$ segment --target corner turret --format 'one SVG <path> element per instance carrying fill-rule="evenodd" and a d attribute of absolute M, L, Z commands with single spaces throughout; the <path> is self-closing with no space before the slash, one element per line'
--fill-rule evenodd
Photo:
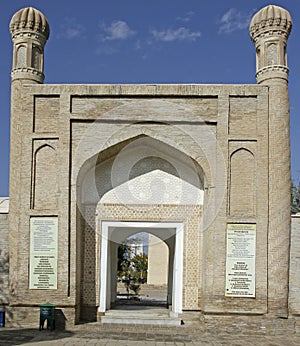
<path fill-rule="evenodd" d="M 269 131 L 265 134 L 268 138 L 269 150 L 269 186 L 268 207 L 269 211 L 268 222 L 268 267 L 273 269 L 268 271 L 268 313 L 284 318 L 288 316 L 289 257 L 290 231 L 290 190 L 291 186 L 290 169 L 290 118 L 289 109 L 288 78 L 289 70 L 287 64 L 287 57 L 286 50 L 287 42 L 292 26 L 292 19 L 288 11 L 275 5 L 268 5 L 255 14 L 250 25 L 250 36 L 256 47 L 256 75 L 257 83 L 268 87 L 269 103 Z"/>
<path fill-rule="evenodd" d="M 44 47 L 46 42 L 49 37 L 49 25 L 47 20 L 41 12 L 31 7 L 27 7 L 22 9 L 15 13 L 10 22 L 10 31 L 14 46 L 12 70 L 11 75 L 13 81 L 19 79 L 37 83 L 43 83 L 44 79 L 43 67 L 44 63 Z"/>
<path fill-rule="evenodd" d="M 280 7 L 273 5 L 269 5 L 255 14 L 250 24 L 250 36 L 256 47 L 256 73 L 257 83 L 259 84 L 268 79 L 276 77 L 286 79 L 287 81 L 289 69 L 287 65 L 286 48 L 288 38 L 292 28 L 292 19 L 288 11 Z"/>

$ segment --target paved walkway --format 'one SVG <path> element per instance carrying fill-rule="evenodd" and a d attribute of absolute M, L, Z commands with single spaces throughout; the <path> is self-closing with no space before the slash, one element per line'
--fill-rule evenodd
<path fill-rule="evenodd" d="M 193 333 L 179 333 L 178 328 L 170 329 L 168 333 L 152 332 L 148 330 L 136 328 L 135 332 L 126 332 L 126 328 L 118 332 L 118 326 L 114 326 L 115 330 L 111 329 L 92 330 L 83 326 L 77 326 L 73 329 L 68 331 L 55 331 L 51 332 L 46 330 L 39 332 L 38 329 L 28 329 L 0 328 L 0 346 L 22 345 L 43 346 L 50 346 L 57 345 L 62 346 L 85 345 L 90 346 L 101 345 L 111 346 L 116 345 L 120 346 L 131 345 L 147 345 L 152 346 L 157 345 L 206 345 L 223 346 L 227 345 L 232 346 L 255 346 L 259 345 L 264 346 L 279 346 L 283 345 L 290 346 L 300 346 L 300 334 L 280 335 L 253 335 L 231 334 Z"/>
<path fill-rule="evenodd" d="M 120 305 L 109 311 L 110 319 L 117 319 L 112 323 L 92 322 L 69 326 L 66 331 L 64 324 L 57 323 L 57 329 L 53 331 L 46 330 L 38 331 L 38 325 L 33 328 L 0 328 L 0 346 L 24 345 L 41 346 L 51 346 L 55 345 L 62 346 L 85 345 L 89 346 L 138 345 L 174 345 L 237 346 L 300 346 L 300 327 L 298 319 L 271 319 L 264 316 L 218 316 L 202 315 L 198 312 L 191 312 L 182 315 L 183 321 L 181 325 L 167 325 L 162 323 L 140 324 L 139 318 L 145 322 L 152 317 L 159 319 L 160 315 L 164 316 L 169 310 L 154 306 L 141 307 L 137 305 Z M 129 319 L 131 323 L 118 322 L 120 316 Z M 299 333 L 295 333 L 296 329 Z"/>

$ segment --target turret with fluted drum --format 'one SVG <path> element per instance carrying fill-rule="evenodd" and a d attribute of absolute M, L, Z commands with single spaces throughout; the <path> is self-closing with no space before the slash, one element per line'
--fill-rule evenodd
<path fill-rule="evenodd" d="M 256 49 L 256 76 L 258 85 L 266 85 L 269 89 L 269 133 L 265 135 L 269 137 L 269 220 L 268 239 L 269 255 L 268 259 L 269 273 L 269 284 L 268 299 L 269 313 L 284 317 L 288 315 L 288 282 L 290 227 L 290 188 L 291 184 L 290 171 L 290 121 L 288 87 L 288 78 L 289 70 L 287 64 L 287 41 L 292 28 L 292 19 L 290 14 L 287 10 L 275 5 L 268 5 L 255 14 L 250 24 L 250 35 Z"/>
<path fill-rule="evenodd" d="M 44 67 L 44 47 L 50 33 L 48 21 L 44 15 L 39 11 L 31 7 L 20 9 L 12 18 L 10 24 L 10 31 L 14 46 L 12 73 L 12 80 L 23 79 L 38 83 L 43 83 L 44 79 L 44 75 L 43 71 Z"/>

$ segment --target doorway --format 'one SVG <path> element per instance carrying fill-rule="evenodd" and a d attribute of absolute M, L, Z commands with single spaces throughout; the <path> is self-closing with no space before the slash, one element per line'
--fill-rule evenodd
<path fill-rule="evenodd" d="M 175 316 L 182 312 L 183 265 L 183 223 L 165 222 L 127 222 L 103 221 L 97 225 L 101 234 L 99 266 L 100 270 L 99 295 L 99 305 L 98 312 L 104 313 L 111 308 L 111 304 L 116 300 L 116 279 L 117 271 L 117 250 L 119 245 L 128 237 L 143 230 L 143 231 L 154 235 L 165 241 L 169 248 L 169 265 L 168 288 L 168 302 L 172 315 Z"/>
<path fill-rule="evenodd" d="M 172 251 L 168 251 L 174 247 L 174 234 L 171 238 L 163 240 L 151 233 L 143 231 L 134 234 L 125 239 L 122 244 L 118 244 L 117 255 L 117 277 L 114 276 L 113 269 L 111 274 L 112 280 L 116 279 L 116 300 L 110 304 L 115 309 L 123 306 L 162 307 L 169 307 L 168 298 L 169 294 L 168 289 L 172 276 L 168 274 L 173 272 L 168 266 L 173 262 L 171 257 Z"/>

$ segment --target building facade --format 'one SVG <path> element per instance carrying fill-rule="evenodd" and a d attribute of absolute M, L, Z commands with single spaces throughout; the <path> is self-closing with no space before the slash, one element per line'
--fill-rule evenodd
<path fill-rule="evenodd" d="M 276 6 L 269 6 L 256 13 L 251 22 L 249 31 L 256 49 L 257 85 L 203 85 L 199 84 L 145 85 L 45 85 L 43 70 L 44 46 L 49 36 L 49 25 L 44 15 L 34 8 L 21 9 L 11 19 L 10 30 L 14 46 L 11 93 L 11 159 L 9 227 L 9 309 L 12 323 L 29 323 L 39 304 L 49 301 L 62 310 L 69 323 L 98 320 L 109 310 L 116 298 L 116 258 L 118 244 L 139 231 L 148 232 L 164 241 L 169 251 L 167 266 L 168 301 L 171 313 L 176 316 L 191 310 L 204 314 L 289 316 L 290 172 L 288 74 L 286 47 L 292 24 L 291 16 L 286 10 Z M 299 315 L 298 305 L 293 304 L 292 314 Z"/>

